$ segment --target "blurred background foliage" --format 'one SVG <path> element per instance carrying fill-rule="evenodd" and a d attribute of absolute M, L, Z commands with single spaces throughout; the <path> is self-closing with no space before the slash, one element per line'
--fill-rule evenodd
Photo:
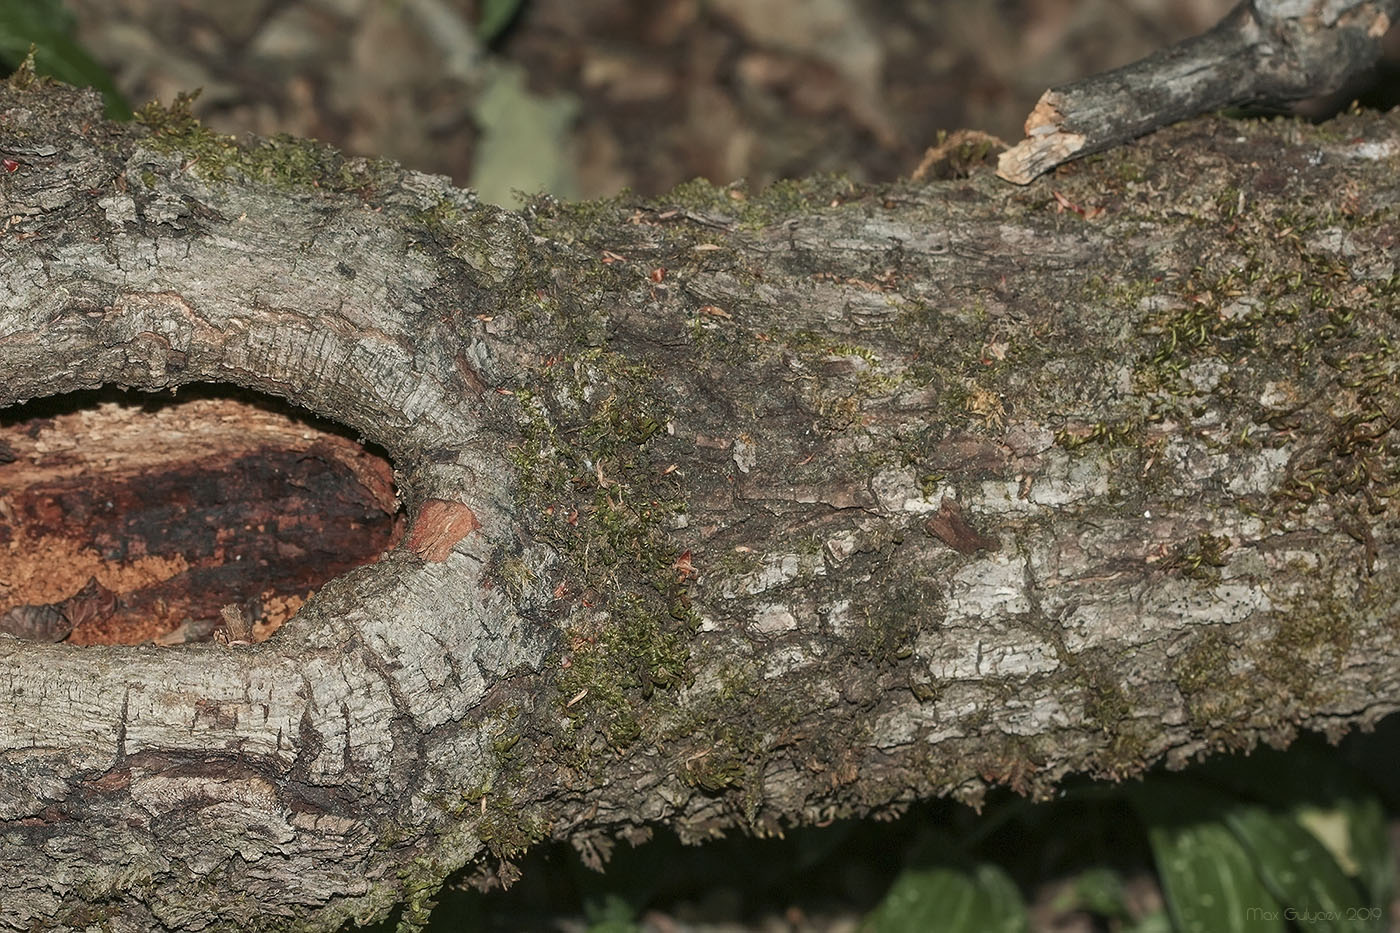
<path fill-rule="evenodd" d="M 103 93 L 107 115 L 114 119 L 129 119 L 131 109 L 105 69 L 84 49 L 75 36 L 76 20 L 60 0 L 4 0 L 0 5 L 0 64 L 12 72 L 33 48 L 38 73 L 78 86 L 92 87 Z"/>
<path fill-rule="evenodd" d="M 628 188 L 648 196 L 700 174 L 720 183 L 839 171 L 867 180 L 906 175 L 941 131 L 967 126 L 1014 140 L 1024 116 L 1045 87 L 1120 64 L 1211 25 L 1230 0 L 1003 0 L 764 0 L 255 0 L 234 4 L 189 0 L 0 0 L 0 60 L 13 69 L 34 46 L 38 72 L 102 91 L 111 117 L 129 118 L 131 105 L 202 87 L 199 116 L 221 132 L 311 135 L 357 154 L 385 156 L 480 187 L 490 199 L 509 204 L 517 191 L 592 198 Z M 1309 735 L 1285 751 L 1262 749 L 1115 786 L 1071 780 L 1054 801 L 1034 802 L 998 791 L 980 813 L 948 801 L 921 802 L 896 819 L 793 828 L 783 839 L 728 838 L 689 848 L 668 835 L 614 851 L 604 874 L 593 872 L 566 846 L 540 846 L 518 860 L 523 878 L 508 891 L 478 891 L 461 880 L 441 893 L 432 930 L 684 931 L 1035 931 L 1125 933 L 1391 929 L 1397 889 L 1393 842 L 1400 805 L 1400 723 L 1392 716 L 1373 734 L 1351 736 L 1338 748 Z M 1394 83 L 1383 80 L 1303 107 L 1318 116 L 1364 93 L 1380 106 L 1393 103 Z"/>
<path fill-rule="evenodd" d="M 864 181 L 907 175 L 941 132 L 970 127 L 1013 141 L 1042 90 L 1129 61 L 1209 27 L 1233 4 L 1231 0 L 591 0 L 77 0 L 0 0 L 0 52 L 13 66 L 32 40 L 56 76 L 104 89 L 113 113 L 201 87 L 196 113 L 218 132 L 314 137 L 356 155 L 382 156 L 477 187 L 488 201 L 514 205 L 517 192 L 545 191 L 566 199 L 609 196 L 625 188 L 649 197 L 701 175 L 721 185 L 742 178 L 758 189 L 776 179 L 836 171 Z M 1313 115 L 1339 108 L 1367 89 L 1358 86 L 1307 106 Z M 1400 59 L 1400 30 L 1387 40 Z"/>
<path fill-rule="evenodd" d="M 74 35 L 135 107 L 200 87 L 197 114 L 220 132 L 286 133 L 320 139 L 355 154 L 381 156 L 479 188 L 490 200 L 513 203 L 512 191 L 547 191 L 565 199 L 606 196 L 625 188 L 650 196 L 701 175 L 722 184 L 742 177 L 758 188 L 778 178 L 836 171 L 871 181 L 909 173 L 939 131 L 970 127 L 1013 139 L 1037 96 L 1048 86 L 1131 60 L 1210 25 L 1231 4 L 1225 0 L 571 0 L 67 0 Z M 57 0 L 3 0 L 10 9 L 62 9 Z"/>

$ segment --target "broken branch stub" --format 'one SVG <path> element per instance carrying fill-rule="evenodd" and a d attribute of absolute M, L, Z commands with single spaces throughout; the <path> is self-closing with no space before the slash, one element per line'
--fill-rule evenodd
<path fill-rule="evenodd" d="M 1400 0 L 1351 0 L 1347 2 L 1294 2 L 1290 0 L 1244 0 L 1208 32 L 1162 50 L 1132 64 L 1045 91 L 1026 120 L 1024 140 L 999 154 L 997 174 L 1008 181 L 1024 185 L 1060 164 L 1128 142 L 1167 125 L 1228 106 L 1248 103 L 1277 105 L 1334 92 L 1373 66 L 1380 54 L 1382 38 L 1400 16 Z"/>
<path fill-rule="evenodd" d="M 468 506 L 461 503 L 440 499 L 430 499 L 422 504 L 418 511 L 418 516 L 409 537 L 408 546 L 413 552 L 426 561 L 442 562 L 463 537 L 480 527 L 475 515 Z"/>

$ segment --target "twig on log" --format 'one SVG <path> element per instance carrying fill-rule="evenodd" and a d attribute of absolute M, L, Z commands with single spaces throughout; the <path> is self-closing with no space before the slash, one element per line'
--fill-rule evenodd
<path fill-rule="evenodd" d="M 1332 92 L 1373 66 L 1379 55 L 1382 38 L 1400 14 L 1400 0 L 1244 0 L 1210 31 L 1123 67 L 1045 91 L 1025 122 L 1026 139 L 999 155 L 997 175 L 1021 185 L 1069 160 L 1105 150 L 1181 120 L 1228 106 L 1246 103 L 1285 103 Z"/>

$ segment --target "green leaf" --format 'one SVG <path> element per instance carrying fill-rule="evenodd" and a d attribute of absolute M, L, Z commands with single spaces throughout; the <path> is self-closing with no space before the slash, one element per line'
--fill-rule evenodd
<path fill-rule="evenodd" d="M 969 871 L 949 866 L 909 869 L 900 873 L 883 900 L 866 918 L 860 929 L 866 933 L 923 933 L 932 929 L 946 933 L 1022 933 L 1029 929 L 1029 920 L 1019 891 L 1012 880 L 997 866 L 985 863 Z"/>
<path fill-rule="evenodd" d="M 1354 878 L 1359 874 L 1359 865 L 1353 848 L 1351 828 L 1348 813 L 1340 806 L 1326 808 L 1307 804 L 1291 809 L 1291 816 L 1320 843 L 1348 876 Z"/>
<path fill-rule="evenodd" d="M 1395 890 L 1396 866 L 1381 801 L 1352 764 L 1348 763 L 1337 749 L 1305 738 L 1285 752 L 1261 749 L 1246 757 L 1234 756 L 1212 759 L 1195 772 L 1196 776 L 1231 789 L 1242 799 L 1259 801 L 1289 812 L 1329 850 L 1344 872 L 1358 883 L 1368 905 L 1389 905 Z"/>
<path fill-rule="evenodd" d="M 1177 781 L 1160 780 L 1127 788 L 1129 797 L 1148 829 L 1148 836 L 1168 909 L 1178 933 L 1280 933 L 1285 930 L 1282 907 L 1257 874 L 1250 854 L 1219 818 L 1229 801 L 1217 794 Z"/>
<path fill-rule="evenodd" d="M 1234 808 L 1225 815 L 1225 822 L 1250 854 L 1264 884 L 1280 901 L 1299 914 L 1302 926 L 1311 931 L 1367 931 L 1381 929 L 1382 905 L 1368 903 L 1323 844 L 1291 815 L 1272 813 L 1259 806 L 1243 805 Z"/>
<path fill-rule="evenodd" d="M 1125 920 L 1131 917 L 1121 875 L 1115 870 L 1108 868 L 1093 868 L 1080 873 L 1069 886 L 1056 897 L 1052 907 L 1058 912 L 1077 910 L 1112 919 Z"/>
<path fill-rule="evenodd" d="M 588 897 L 584 903 L 584 913 L 588 924 L 586 933 L 636 933 L 641 929 L 635 920 L 636 912 L 627 899 L 617 893 L 607 893 L 600 897 Z"/>
<path fill-rule="evenodd" d="M 1177 929 L 1185 933 L 1228 933 L 1250 931 L 1280 931 L 1284 929 L 1280 906 L 1256 875 L 1249 855 L 1224 826 L 1213 821 L 1179 826 L 1157 826 L 1149 829 L 1149 839 L 1170 911 Z"/>
<path fill-rule="evenodd" d="M 1394 895 L 1397 871 L 1395 855 L 1391 845 L 1384 809 L 1380 800 L 1373 795 L 1343 797 L 1336 806 L 1344 816 L 1349 834 L 1349 855 L 1355 870 L 1353 874 L 1370 903 L 1381 906 L 1390 904 Z"/>
<path fill-rule="evenodd" d="M 76 20 L 61 0 L 3 0 L 0 4 L 0 15 L 8 21 L 24 24 L 26 28 L 40 31 L 72 35 L 76 28 Z"/>
<path fill-rule="evenodd" d="M 108 74 L 73 38 L 74 21 L 60 0 L 0 0 L 0 58 L 11 70 L 22 62 L 32 45 L 36 50 L 35 63 L 37 72 L 77 86 L 91 87 L 103 93 L 108 116 L 117 119 L 129 119 L 132 112 Z"/>
<path fill-rule="evenodd" d="M 1164 910 L 1157 910 L 1146 915 L 1134 924 L 1129 925 L 1122 928 L 1122 933 L 1173 933 L 1173 928 L 1169 915 Z"/>
<path fill-rule="evenodd" d="M 484 0 L 476 28 L 477 36 L 483 44 L 489 44 L 503 32 L 523 5 L 524 0 Z"/>

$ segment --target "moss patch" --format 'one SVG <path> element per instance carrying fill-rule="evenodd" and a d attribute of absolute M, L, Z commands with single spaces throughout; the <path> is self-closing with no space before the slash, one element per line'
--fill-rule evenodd
<path fill-rule="evenodd" d="M 535 533 L 567 558 L 562 577 L 549 581 L 559 601 L 574 608 L 557 684 L 559 711 L 575 727 L 569 734 L 577 751 L 586 753 L 594 731 L 615 748 L 624 748 L 642 735 L 652 694 L 688 681 L 688 641 L 698 621 L 690 607 L 687 584 L 690 575 L 665 526 L 686 510 L 679 482 L 652 451 L 668 420 L 650 371 L 600 347 L 560 358 L 545 370 L 535 387 L 518 391 L 524 441 L 511 454 L 520 477 L 519 495 Z M 507 557 L 500 565 L 503 571 L 514 566 Z"/>
<path fill-rule="evenodd" d="M 1195 538 L 1176 547 L 1171 555 L 1163 564 L 1164 569 L 1178 573 L 1188 578 L 1209 584 L 1218 583 L 1221 575 L 1219 570 L 1227 564 L 1226 554 L 1231 545 L 1230 538 L 1203 533 Z"/>
<path fill-rule="evenodd" d="M 242 143 L 233 137 L 210 130 L 191 111 L 198 94 L 181 92 L 168 107 L 153 101 L 136 112 L 135 121 L 149 130 L 147 145 L 160 152 L 178 152 L 188 157 L 187 168 L 208 179 L 223 180 L 233 174 L 283 187 L 325 188 L 329 190 L 348 191 L 369 188 L 376 180 L 367 160 L 349 160 L 335 148 L 284 134 Z"/>

